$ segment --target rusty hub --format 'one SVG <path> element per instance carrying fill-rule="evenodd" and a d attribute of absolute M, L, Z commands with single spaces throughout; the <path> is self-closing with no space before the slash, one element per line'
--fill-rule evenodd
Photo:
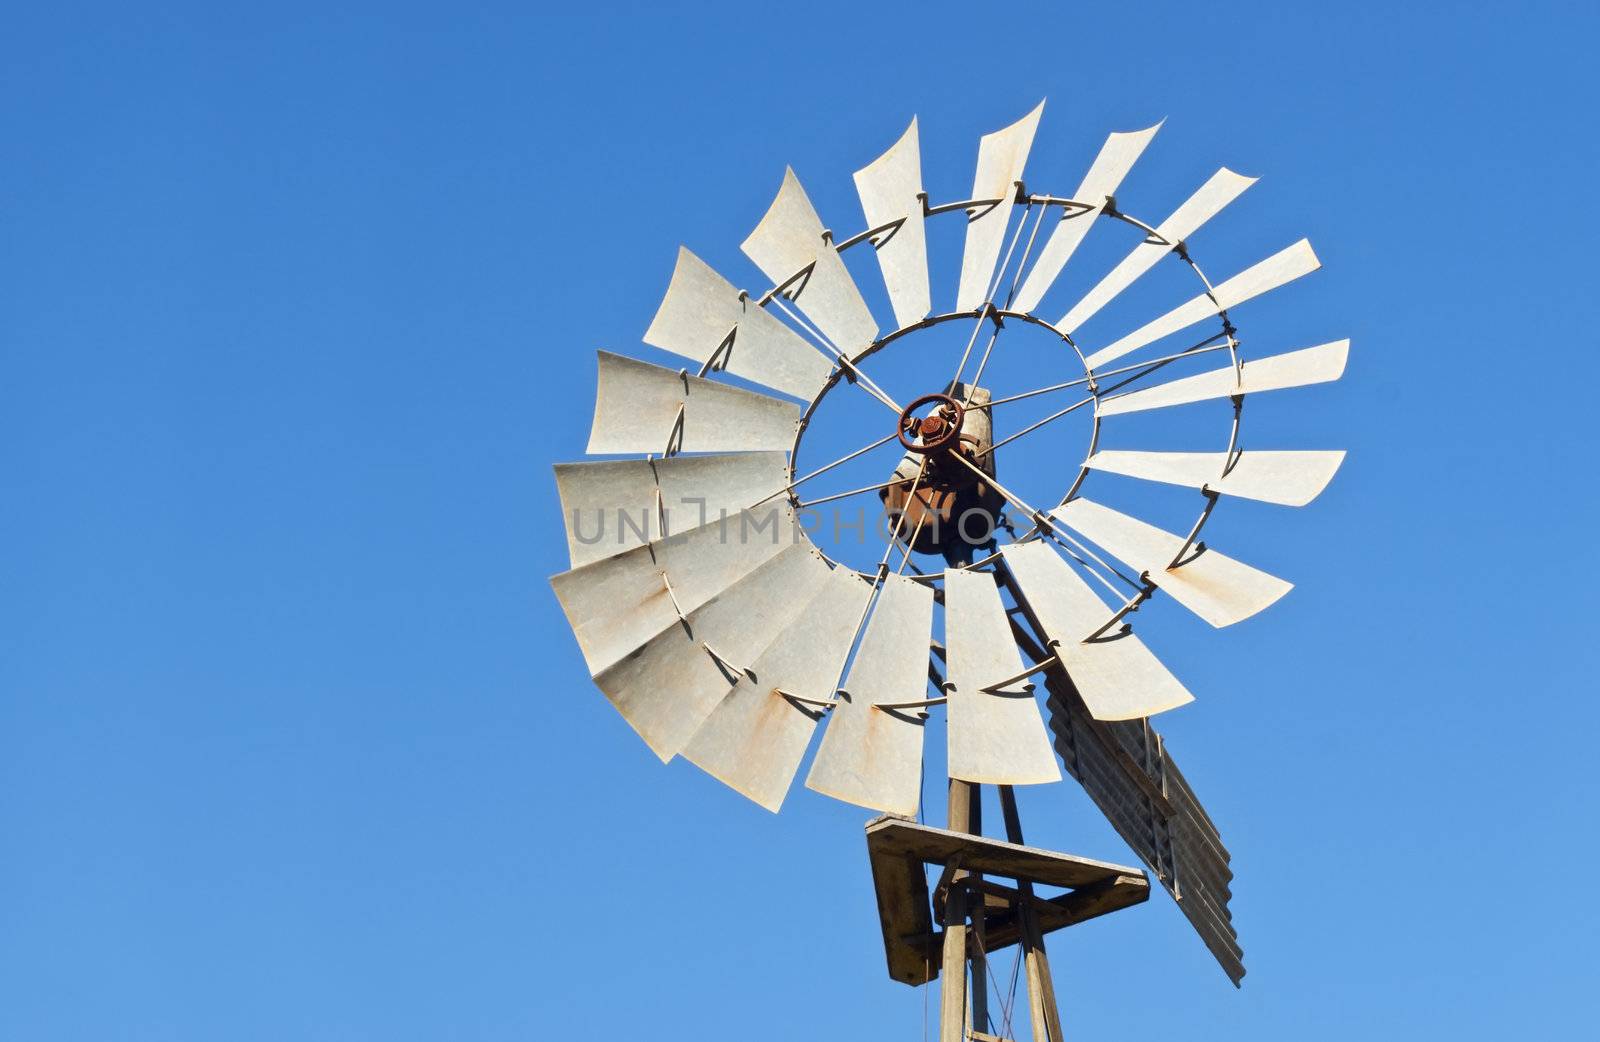
<path fill-rule="evenodd" d="M 913 401 L 901 413 L 898 429 L 899 442 L 909 451 L 924 454 L 941 451 L 956 442 L 961 433 L 964 411 L 960 402 L 947 394 L 927 394 Z M 916 413 L 930 405 L 938 406 L 927 415 L 919 419 Z"/>

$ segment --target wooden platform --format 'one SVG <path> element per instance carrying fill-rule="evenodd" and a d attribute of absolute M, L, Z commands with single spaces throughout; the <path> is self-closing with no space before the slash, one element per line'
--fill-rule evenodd
<path fill-rule="evenodd" d="M 944 869 L 958 861 L 959 869 L 1046 887 L 1067 888 L 1069 892 L 1056 897 L 1035 899 L 1034 905 L 1043 933 L 1056 930 L 1145 901 L 1149 894 L 1148 879 L 1142 870 L 928 826 L 895 817 L 882 817 L 867 824 L 866 834 L 890 977 L 911 986 L 926 983 L 939 975 L 943 934 L 934 927 L 935 904 L 943 905 L 943 887 L 930 894 L 923 865 L 936 865 Z M 1018 942 L 1018 889 L 985 879 L 979 884 L 985 901 L 986 951 L 993 952 Z"/>

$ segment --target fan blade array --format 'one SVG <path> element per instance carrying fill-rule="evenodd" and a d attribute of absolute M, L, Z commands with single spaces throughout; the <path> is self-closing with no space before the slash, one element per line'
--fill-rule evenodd
<path fill-rule="evenodd" d="M 596 684 L 663 763 L 678 753 L 766 647 L 801 614 L 807 602 L 831 573 L 829 566 L 808 546 L 790 545 L 695 610 L 689 611 L 681 624 L 670 626 L 595 677 Z"/>
<path fill-rule="evenodd" d="M 1061 216 L 1010 308 L 1017 311 L 1032 312 L 1052 285 L 1116 192 L 1120 184 L 1162 125 L 1158 124 L 1142 131 L 1114 133 L 1109 136 L 1073 197 L 1077 201 L 1088 205 L 1088 209 L 1063 207 Z"/>
<path fill-rule="evenodd" d="M 1104 450 L 1090 456 L 1085 466 L 1101 471 L 1194 488 L 1205 488 L 1218 493 L 1288 506 L 1304 506 L 1319 495 L 1333 478 L 1346 454 L 1342 451 L 1268 451 L 1246 450 L 1235 453 L 1231 461 L 1227 452 L 1163 452 Z"/>
<path fill-rule="evenodd" d="M 991 573 L 947 568 L 944 578 L 946 643 L 948 655 L 948 774 L 971 782 L 1014 785 L 1053 782 L 1061 777 L 1039 709 L 1032 694 L 1033 684 L 1022 678 L 994 690 L 996 683 L 1022 672 L 1022 663 L 995 580 Z"/>
<path fill-rule="evenodd" d="M 877 326 L 859 290 L 833 244 L 825 236 L 825 227 L 791 168 L 787 169 L 778 195 L 751 235 L 740 245 L 743 252 L 790 298 L 836 347 L 852 356 L 876 340 Z"/>
<path fill-rule="evenodd" d="M 899 327 L 905 327 L 923 319 L 931 309 L 924 216 L 925 204 L 921 172 L 918 126 L 915 117 L 901 138 L 883 155 L 853 175 L 869 229 L 890 227 L 871 239 Z"/>
<path fill-rule="evenodd" d="M 1024 168 L 1044 105 L 1042 100 L 1035 109 L 1016 123 L 981 138 L 971 200 L 999 200 L 991 204 L 978 203 L 969 211 L 956 309 L 960 311 L 975 310 L 987 302 L 995 268 L 1012 212 L 1017 183 L 1022 181 Z"/>
<path fill-rule="evenodd" d="M 854 638 L 856 624 L 873 590 L 869 582 L 848 569 L 836 568 L 789 628 L 763 652 L 717 706 L 681 752 L 684 757 L 720 781 L 772 812 L 777 812 L 800 765 L 815 728 L 827 707 L 814 704 L 831 700 Z"/>
<path fill-rule="evenodd" d="M 686 248 L 681 248 L 667 292 L 643 339 L 645 343 L 690 358 L 708 370 L 722 370 L 809 401 L 830 377 L 834 363 Z"/>
<path fill-rule="evenodd" d="M 1317 270 L 1321 266 L 1308 241 L 1303 239 L 1220 284 L 1211 293 L 1203 293 L 1106 347 L 1087 356 L 1086 363 L 1090 368 L 1098 368 L 1156 341 Z"/>
<path fill-rule="evenodd" d="M 1091 714 L 1098 720 L 1127 720 L 1151 716 L 1193 701 L 1193 696 L 1125 625 L 1096 636 L 1113 614 L 1086 581 L 1043 540 L 1007 545 L 1002 554 L 1032 615 L 1037 619 Z"/>
<path fill-rule="evenodd" d="M 589 454 L 715 452 L 790 449 L 795 435 L 800 409 L 793 403 L 601 350 L 594 419 L 587 450 Z"/>
<path fill-rule="evenodd" d="M 1184 538 L 1080 497 L 1052 511 L 1053 516 L 1132 567 L 1148 575 L 1149 580 L 1213 626 L 1220 627 L 1242 621 L 1278 601 L 1293 585 L 1198 544 L 1184 551 Z M 1174 567 L 1173 560 L 1183 551 L 1184 559 Z"/>
<path fill-rule="evenodd" d="M 1151 268 L 1163 257 L 1256 181 L 1223 168 L 1214 175 L 1155 230 L 1155 235 L 1144 240 L 1132 251 L 1056 324 L 1062 332 L 1070 334 Z"/>
<path fill-rule="evenodd" d="M 916 814 L 919 805 L 925 714 L 916 708 L 882 708 L 926 699 L 933 602 L 933 590 L 900 576 L 887 576 L 884 583 L 807 778 L 806 787 L 845 802 L 907 817 Z"/>
<path fill-rule="evenodd" d="M 1098 415 L 1103 417 L 1266 391 L 1310 385 L 1340 379 L 1346 364 L 1350 341 L 1342 340 L 1301 350 L 1244 362 L 1236 369 L 1231 366 L 1104 399 L 1097 406 Z"/>
<path fill-rule="evenodd" d="M 551 583 L 581 648 L 591 675 L 599 674 L 702 605 L 797 540 L 795 520 L 787 506 L 771 505 L 664 539 L 552 576 Z"/>
<path fill-rule="evenodd" d="M 558 464 L 554 469 L 567 530 L 570 564 L 575 567 L 619 554 L 677 531 L 686 531 L 752 506 L 785 487 L 787 479 L 786 455 L 778 451 Z"/>

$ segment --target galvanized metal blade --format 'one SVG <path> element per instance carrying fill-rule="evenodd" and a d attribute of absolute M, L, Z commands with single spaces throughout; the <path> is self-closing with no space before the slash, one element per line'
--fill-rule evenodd
<path fill-rule="evenodd" d="M 868 581 L 848 569 L 836 568 L 800 613 L 799 618 L 764 650 L 708 717 L 682 751 L 682 755 L 715 778 L 772 812 L 778 812 L 826 707 L 812 703 L 830 701 L 854 638 L 856 625 L 872 589 Z"/>
<path fill-rule="evenodd" d="M 925 713 L 913 708 L 882 708 L 926 699 L 934 592 L 927 587 L 895 575 L 886 578 L 806 781 L 807 788 L 846 802 L 894 814 L 915 815 L 919 806 Z"/>
<path fill-rule="evenodd" d="M 668 627 L 680 624 L 680 611 L 685 616 L 799 539 L 791 509 L 769 504 L 750 512 L 712 523 L 552 576 L 551 583 L 581 648 L 592 676 L 600 673 Z"/>
<path fill-rule="evenodd" d="M 1216 628 L 1236 623 L 1265 609 L 1292 589 L 1292 584 L 1227 557 L 1199 543 L 1184 552 L 1184 538 L 1084 498 L 1077 498 L 1052 511 L 1052 515 L 1130 566 L 1148 575 L 1149 580 Z M 1182 551 L 1184 555 L 1177 567 L 1169 567 Z"/>
<path fill-rule="evenodd" d="M 971 200 L 999 200 L 978 205 L 969 211 L 956 309 L 962 311 L 979 309 L 986 301 L 1013 208 L 1017 183 L 1022 180 L 1025 164 L 1045 104 L 1042 100 L 1034 110 L 1012 125 L 981 138 Z"/>
<path fill-rule="evenodd" d="M 800 408 L 790 402 L 607 352 L 601 351 L 594 418 L 587 453 L 596 454 L 786 450 L 792 446 Z"/>
<path fill-rule="evenodd" d="M 1192 701 L 1193 697 L 1125 624 L 1099 634 L 1114 613 L 1086 582 L 1058 553 L 1042 541 L 1015 543 L 1003 548 L 1004 558 L 1019 587 L 1030 613 L 1038 620 L 1091 714 L 1099 720 L 1126 720 L 1149 717 Z"/>
<path fill-rule="evenodd" d="M 1163 257 L 1256 181 L 1223 168 L 1217 173 L 1155 229 L 1155 236 L 1148 237 L 1133 250 L 1056 324 L 1060 331 L 1070 334 L 1151 268 Z"/>
<path fill-rule="evenodd" d="M 672 625 L 595 677 L 600 689 L 658 757 L 665 762 L 677 753 L 773 640 L 799 618 L 809 600 L 831 574 L 828 564 L 809 546 L 790 545 L 689 614 L 683 623 Z"/>
<path fill-rule="evenodd" d="M 790 298 L 836 347 L 852 356 L 875 340 L 878 328 L 859 290 L 833 244 L 824 237 L 824 226 L 791 168 L 787 169 L 777 197 L 740 249 Z"/>
<path fill-rule="evenodd" d="M 989 784 L 1031 784 L 1058 781 L 1061 775 L 1029 680 L 1016 680 L 994 690 L 995 684 L 1022 672 L 1022 663 L 995 580 L 991 573 L 948 569 L 944 577 L 948 710 L 948 774 L 953 778 Z"/>
<path fill-rule="evenodd" d="M 853 175 L 869 229 L 893 226 L 871 239 L 899 327 L 909 326 L 925 317 L 931 309 L 924 215 L 924 203 L 917 119 L 913 119 L 902 137 L 884 154 Z"/>
<path fill-rule="evenodd" d="M 1342 451 L 1280 451 L 1240 450 L 1230 459 L 1227 452 L 1167 452 L 1104 450 L 1093 454 L 1085 463 L 1092 469 L 1176 485 L 1207 489 L 1223 494 L 1289 506 L 1303 506 L 1317 497 L 1334 477 L 1346 454 Z"/>
<path fill-rule="evenodd" d="M 785 486 L 787 479 L 786 453 L 764 452 L 675 457 L 651 460 L 615 460 L 557 464 L 554 469 L 566 527 L 570 562 L 575 567 L 619 554 L 673 532 L 686 531 L 749 507 Z"/>
<path fill-rule="evenodd" d="M 1103 417 L 1274 390 L 1310 385 L 1337 380 L 1343 373 L 1348 355 L 1349 339 L 1291 352 L 1243 362 L 1237 370 L 1231 366 L 1107 398 L 1098 403 L 1097 413 Z"/>
<path fill-rule="evenodd" d="M 1158 124 L 1141 131 L 1110 134 L 1072 199 L 1088 205 L 1089 209 L 1063 207 L 1061 216 L 1010 307 L 1016 311 L 1031 312 L 1038 304 L 1089 232 L 1126 175 L 1163 124 Z"/>
<path fill-rule="evenodd" d="M 619 554 L 662 537 L 662 532 L 656 502 L 657 483 L 651 460 L 615 460 L 554 465 L 554 470 L 566 528 L 570 565 L 576 567 Z"/>
<path fill-rule="evenodd" d="M 686 357 L 714 371 L 723 370 L 808 401 L 816 395 L 833 370 L 833 362 L 684 247 L 680 251 L 667 293 L 643 339 L 645 343 Z"/>
<path fill-rule="evenodd" d="M 1307 240 L 1302 240 L 1216 286 L 1212 293 L 1203 293 L 1086 358 L 1089 367 L 1098 368 L 1156 341 L 1317 270 L 1321 266 Z"/>

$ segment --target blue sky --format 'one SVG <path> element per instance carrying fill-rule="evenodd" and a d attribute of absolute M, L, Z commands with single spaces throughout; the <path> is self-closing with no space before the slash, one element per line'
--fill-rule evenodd
<path fill-rule="evenodd" d="M 578 14 L 460 4 L 365 7 L 41 5 L 8 13 L 0 110 L 0 481 L 4 482 L 0 665 L 0 1037 L 33 1040 L 689 1038 L 921 1037 L 924 995 L 886 977 L 857 810 L 798 789 L 774 817 L 680 763 L 661 767 L 593 688 L 545 580 L 566 565 L 550 463 L 583 455 L 598 347 L 636 353 L 681 241 L 753 286 L 737 249 L 792 163 L 835 228 L 861 226 L 850 177 L 920 115 L 926 178 L 936 200 L 961 197 L 979 139 L 1048 97 L 1028 181 L 1068 194 L 1105 133 L 1168 121 L 1119 198 L 1156 218 L 1222 163 L 1263 180 L 1196 239 L 1225 270 L 1309 235 L 1326 269 L 1251 313 L 1265 349 L 1353 338 L 1346 380 L 1264 411 L 1259 446 L 1352 450 L 1331 490 L 1306 510 L 1239 510 L 1228 549 L 1299 584 L 1272 612 L 1217 633 L 1154 603 L 1147 633 L 1199 699 L 1159 723 L 1234 854 L 1235 912 L 1251 974 L 1235 993 L 1166 898 L 1051 938 L 1064 1017 L 1075 1036 L 1499 1038 L 1582 1034 L 1593 1027 L 1594 913 L 1582 885 L 1596 856 L 1593 409 L 1594 134 L 1593 8 L 1585 5 L 1165 5 L 984 11 L 969 5 L 583 6 Z M 1073 784 L 1023 793 L 1030 842 L 1113 861 L 1132 857 Z"/>

